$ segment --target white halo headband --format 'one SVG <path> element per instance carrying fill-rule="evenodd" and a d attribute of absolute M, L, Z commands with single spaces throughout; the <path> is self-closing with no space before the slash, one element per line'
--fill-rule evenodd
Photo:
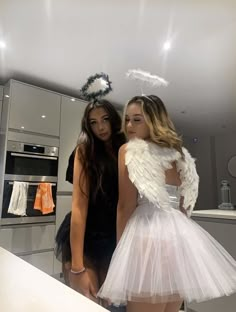
<path fill-rule="evenodd" d="M 163 86 L 167 87 L 169 83 L 165 79 L 158 76 L 142 70 L 140 69 L 131 69 L 126 73 L 126 77 L 131 79 L 138 80 L 151 84 L 153 86 Z"/>

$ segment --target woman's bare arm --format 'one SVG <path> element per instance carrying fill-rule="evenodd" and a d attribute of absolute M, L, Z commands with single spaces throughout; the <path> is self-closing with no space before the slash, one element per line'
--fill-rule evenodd
<path fill-rule="evenodd" d="M 123 232 L 127 222 L 131 215 L 135 209 L 137 204 L 137 190 L 133 183 L 129 180 L 128 170 L 125 164 L 125 161 L 126 145 L 124 145 L 120 148 L 119 153 L 118 163 L 119 175 L 119 197 L 117 209 L 117 242 L 118 242 Z"/>
<path fill-rule="evenodd" d="M 77 271 L 81 270 L 84 266 L 83 259 L 84 243 L 84 239 L 86 224 L 88 208 L 88 183 L 87 178 L 82 171 L 82 166 L 78 156 L 78 148 L 75 157 L 74 165 L 73 188 L 72 208 L 71 227 L 70 238 L 72 257 L 72 265 L 71 263 L 72 270 Z"/>

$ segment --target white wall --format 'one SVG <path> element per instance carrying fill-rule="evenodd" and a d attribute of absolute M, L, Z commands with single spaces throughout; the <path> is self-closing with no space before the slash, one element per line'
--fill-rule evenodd
<path fill-rule="evenodd" d="M 193 138 L 188 137 L 184 137 L 184 144 L 190 152 L 195 159 L 196 157 L 196 165 L 199 176 L 200 177 L 199 194 L 195 209 L 215 209 L 217 205 L 217 192 L 215 162 L 215 156 L 214 137 L 206 136 L 196 138 L 198 142 L 194 142 Z"/>
<path fill-rule="evenodd" d="M 229 181 L 231 186 L 231 193 L 232 203 L 236 205 L 236 178 L 232 177 L 228 172 L 227 165 L 230 158 L 236 154 L 236 150 L 235 135 L 231 134 L 226 135 L 206 136 L 198 137 L 196 142 L 194 142 L 194 138 L 188 137 L 184 137 L 184 144 L 189 150 L 192 155 L 197 159 L 196 164 L 199 176 L 200 176 L 199 197 L 196 205 L 196 209 L 216 209 L 221 202 L 220 189 L 221 180 L 225 179 Z"/>
<path fill-rule="evenodd" d="M 225 135 L 217 136 L 215 139 L 216 162 L 217 174 L 218 195 L 220 199 L 220 184 L 221 180 L 225 179 L 229 181 L 231 188 L 231 195 L 232 203 L 236 205 L 236 178 L 231 176 L 228 171 L 227 166 L 228 162 L 231 157 L 236 155 L 236 142 L 235 135 L 231 134 L 232 135 Z"/>

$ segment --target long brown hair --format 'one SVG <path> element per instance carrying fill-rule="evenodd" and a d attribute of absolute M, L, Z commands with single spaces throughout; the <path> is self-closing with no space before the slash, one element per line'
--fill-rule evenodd
<path fill-rule="evenodd" d="M 151 140 L 159 145 L 159 146 L 164 147 L 173 148 L 180 152 L 183 156 L 182 147 L 182 141 L 181 137 L 177 133 L 175 127 L 168 113 L 164 104 L 160 98 L 154 95 L 147 96 L 136 96 L 131 99 L 127 104 L 125 111 L 130 104 L 140 104 L 145 121 L 150 131 L 150 136 Z M 125 123 L 125 113 L 124 111 L 123 129 L 126 134 Z"/>
<path fill-rule="evenodd" d="M 82 173 L 79 180 L 81 191 L 81 179 L 85 177 L 88 179 L 89 187 L 90 190 L 93 190 L 91 199 L 95 200 L 98 190 L 101 189 L 102 191 L 102 181 L 104 174 L 105 170 L 112 175 L 112 172 L 117 171 L 117 163 L 118 151 L 121 145 L 126 142 L 125 135 L 121 131 L 121 118 L 120 116 L 114 107 L 109 101 L 103 99 L 94 101 L 88 104 L 86 108 L 82 119 L 81 130 L 78 143 L 78 153 L 80 161 L 82 165 Z M 91 111 L 96 108 L 103 108 L 107 112 L 111 126 L 111 152 L 109 153 L 106 148 L 105 143 L 98 139 L 94 134 L 91 128 L 89 120 L 89 115 Z"/>

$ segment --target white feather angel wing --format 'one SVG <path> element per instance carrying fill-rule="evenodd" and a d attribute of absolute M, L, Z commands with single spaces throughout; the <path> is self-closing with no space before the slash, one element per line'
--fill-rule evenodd
<path fill-rule="evenodd" d="M 159 147 L 157 144 L 138 139 L 134 139 L 127 144 L 125 159 L 130 179 L 139 191 L 140 196 L 144 196 L 151 202 L 164 209 L 170 209 L 171 205 L 169 196 L 165 186 L 165 170 L 172 168 L 171 162 L 176 161 L 177 163 L 177 168 L 180 173 L 182 183 L 180 189 L 180 193 L 184 198 L 184 206 L 185 208 L 189 207 L 188 215 L 190 215 L 196 201 L 198 193 L 198 177 L 195 166 L 194 160 L 185 148 L 184 150 L 185 160 L 182 160 L 180 153 L 174 149 L 164 148 Z"/>
<path fill-rule="evenodd" d="M 180 194 L 184 197 L 184 201 L 183 205 L 185 209 L 187 209 L 188 216 L 190 216 L 195 205 L 198 195 L 199 181 L 199 177 L 197 173 L 195 164 L 195 160 L 185 148 L 183 148 L 183 150 L 185 158 L 184 160 L 180 159 L 177 163 L 177 170 L 178 170 L 180 174 L 180 178 L 182 182 L 180 188 Z"/>

